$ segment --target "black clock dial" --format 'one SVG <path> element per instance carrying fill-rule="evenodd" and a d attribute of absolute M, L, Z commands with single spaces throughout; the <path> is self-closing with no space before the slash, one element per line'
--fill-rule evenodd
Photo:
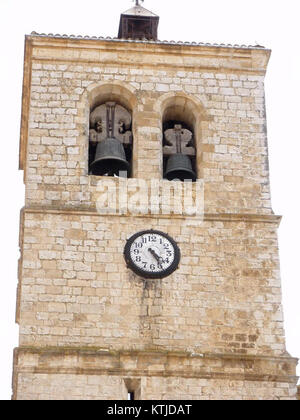
<path fill-rule="evenodd" d="M 174 272 L 178 267 L 180 260 L 180 251 L 175 241 L 168 235 L 162 232 L 153 230 L 147 230 L 134 234 L 127 242 L 124 251 L 124 257 L 128 267 L 137 274 L 145 278 L 163 278 Z"/>

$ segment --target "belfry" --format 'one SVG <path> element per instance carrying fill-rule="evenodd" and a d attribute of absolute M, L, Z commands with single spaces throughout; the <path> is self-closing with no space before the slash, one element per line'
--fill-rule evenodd
<path fill-rule="evenodd" d="M 114 38 L 88 37 L 31 33 L 25 37 L 24 73 L 20 147 L 20 169 L 24 171 L 26 194 L 20 222 L 20 250 L 16 321 L 19 326 L 19 344 L 14 353 L 13 400 L 61 399 L 136 400 L 297 399 L 296 359 L 287 354 L 283 326 L 277 233 L 281 217 L 274 214 L 271 207 L 266 126 L 264 80 L 271 51 L 261 46 L 222 45 L 190 42 L 160 41 L 158 37 L 159 17 L 136 2 L 135 6 L 121 14 L 118 36 Z"/>

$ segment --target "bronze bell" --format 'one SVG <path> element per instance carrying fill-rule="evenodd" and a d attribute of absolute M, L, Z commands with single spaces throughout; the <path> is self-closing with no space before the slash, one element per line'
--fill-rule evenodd
<path fill-rule="evenodd" d="M 94 160 L 90 166 L 91 174 L 101 176 L 105 175 L 112 176 L 116 175 L 119 176 L 119 172 L 127 172 L 128 176 L 129 168 L 129 164 L 126 157 L 123 144 L 119 140 L 115 138 L 107 138 L 104 140 L 100 141 L 97 145 L 95 156 Z"/>
<path fill-rule="evenodd" d="M 191 160 L 189 156 L 179 153 L 171 155 L 168 159 L 166 169 L 164 176 L 165 179 L 172 180 L 179 179 L 180 181 L 189 180 L 196 181 L 196 175 L 192 168 Z"/>

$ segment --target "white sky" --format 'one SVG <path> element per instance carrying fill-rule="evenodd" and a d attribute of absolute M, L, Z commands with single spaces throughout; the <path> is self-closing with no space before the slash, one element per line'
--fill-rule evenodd
<path fill-rule="evenodd" d="M 283 300 L 287 349 L 293 357 L 300 357 L 300 278 L 299 274 L 300 202 L 299 194 L 300 142 L 299 128 L 300 114 L 299 100 L 300 94 L 300 71 L 299 0 L 184 0 L 146 0 L 144 6 L 160 16 L 159 40 L 191 41 L 254 45 L 259 44 L 273 50 L 266 78 L 266 98 L 273 213 L 284 216 L 279 231 Z M 13 348 L 18 345 L 18 328 L 15 322 L 19 220 L 19 212 L 24 203 L 23 173 L 18 170 L 19 136 L 21 112 L 24 36 L 32 32 L 75 35 L 104 36 L 117 36 L 120 14 L 134 5 L 130 0 L 49 0 L 0 0 L 0 32 L 1 62 L 0 71 L 1 91 L 0 112 L 2 147 L 0 158 L 1 184 L 2 195 L 0 213 L 1 235 L 0 242 L 2 262 L 0 285 L 0 399 L 11 399 L 11 388 Z"/>

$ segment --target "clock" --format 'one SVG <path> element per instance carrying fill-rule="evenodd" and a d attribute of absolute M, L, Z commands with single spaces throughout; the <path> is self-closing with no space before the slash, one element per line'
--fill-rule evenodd
<path fill-rule="evenodd" d="M 129 268 L 136 274 L 144 278 L 154 279 L 163 278 L 170 275 L 172 273 L 177 269 L 180 261 L 180 249 L 174 240 L 168 234 L 155 230 L 147 230 L 136 233 L 128 239 L 124 249 L 124 257 L 128 268 Z"/>

